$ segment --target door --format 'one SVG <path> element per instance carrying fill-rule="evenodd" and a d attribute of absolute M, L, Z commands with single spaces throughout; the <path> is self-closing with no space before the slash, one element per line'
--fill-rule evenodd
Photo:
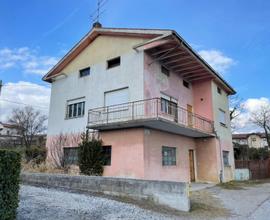
<path fill-rule="evenodd" d="M 187 117 L 188 125 L 189 127 L 193 127 L 193 107 L 191 105 L 187 105 Z"/>
<path fill-rule="evenodd" d="M 194 158 L 194 150 L 189 150 L 189 159 L 190 175 L 190 181 L 193 182 L 195 181 L 195 173 Z"/>

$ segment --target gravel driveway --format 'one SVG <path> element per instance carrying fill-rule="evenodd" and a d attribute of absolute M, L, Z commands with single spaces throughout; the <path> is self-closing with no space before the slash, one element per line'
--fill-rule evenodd
<path fill-rule="evenodd" d="M 132 219 L 136 220 L 149 219 L 213 219 L 249 219 L 268 220 L 270 215 L 270 183 L 265 184 L 261 184 L 250 187 L 243 187 L 242 189 L 232 190 L 224 189 L 217 186 L 199 191 L 193 192 L 191 198 L 193 206 L 191 213 L 178 212 L 180 213 L 171 213 L 149 209 L 132 204 L 113 200 L 109 198 L 100 197 L 63 191 L 55 189 L 51 189 L 22 185 L 20 192 L 20 202 L 18 210 L 18 219 L 21 220 L 59 220 L 63 219 L 67 220 L 96 219 L 94 220 L 105 219 L 111 220 L 118 219 Z"/>

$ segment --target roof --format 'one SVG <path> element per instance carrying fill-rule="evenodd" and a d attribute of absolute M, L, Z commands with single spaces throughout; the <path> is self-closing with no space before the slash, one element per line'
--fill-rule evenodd
<path fill-rule="evenodd" d="M 18 125 L 6 123 L 0 122 L 0 126 L 1 125 L 5 128 L 9 128 L 18 129 L 19 126 Z"/>
<path fill-rule="evenodd" d="M 261 138 L 265 138 L 266 137 L 265 133 L 257 132 L 259 133 L 252 132 L 254 133 L 247 133 L 233 134 L 232 137 L 234 139 L 246 139 L 250 136 L 253 135 L 257 135 L 261 137 Z"/>
<path fill-rule="evenodd" d="M 159 56 L 163 56 L 163 58 L 167 58 L 167 60 L 163 60 L 163 62 L 168 61 L 171 63 L 178 64 L 176 59 L 177 57 L 179 61 L 179 56 L 173 56 L 182 52 L 186 57 L 185 63 L 183 64 L 185 68 L 178 71 L 190 69 L 192 74 L 187 75 L 186 72 L 181 72 L 186 80 L 191 81 L 199 80 L 208 78 L 212 78 L 220 84 L 222 85 L 225 90 L 230 94 L 235 94 L 236 92 L 208 63 L 191 48 L 191 47 L 176 31 L 168 29 L 149 29 L 127 28 L 105 28 L 94 28 L 83 37 L 44 77 L 43 76 L 43 80 L 48 82 L 52 82 L 52 79 L 57 76 L 62 74 L 61 71 L 83 50 L 100 35 L 119 36 L 123 36 L 138 37 L 148 39 L 145 43 L 139 45 L 135 45 L 134 48 L 136 51 L 141 49 L 148 53 L 152 55 L 157 53 L 156 51 L 160 52 Z M 168 55 L 171 51 L 170 58 L 163 55 Z M 160 57 L 155 58 L 159 59 Z M 161 62 L 161 58 L 159 61 Z M 175 66 L 169 65 L 173 67 Z"/>

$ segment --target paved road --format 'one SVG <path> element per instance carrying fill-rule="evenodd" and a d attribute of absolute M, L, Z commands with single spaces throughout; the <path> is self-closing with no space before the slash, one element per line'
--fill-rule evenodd
<path fill-rule="evenodd" d="M 112 220 L 117 219 L 135 219 L 133 220 L 150 219 L 164 220 L 171 219 L 221 219 L 232 219 L 236 220 L 243 219 L 266 220 L 270 219 L 270 183 L 266 184 L 261 184 L 243 189 L 239 190 L 226 190 L 219 187 L 214 187 L 194 192 L 193 197 L 197 198 L 193 201 L 200 201 L 203 205 L 207 203 L 210 206 L 202 206 L 198 205 L 191 213 L 178 213 L 168 214 L 142 208 L 136 205 L 124 203 L 105 198 L 68 192 L 52 189 L 41 188 L 29 186 L 22 186 L 20 192 L 20 202 L 18 210 L 18 220 L 53 220 L 57 219 L 74 220 L 87 219 L 104 220 L 108 219 Z"/>

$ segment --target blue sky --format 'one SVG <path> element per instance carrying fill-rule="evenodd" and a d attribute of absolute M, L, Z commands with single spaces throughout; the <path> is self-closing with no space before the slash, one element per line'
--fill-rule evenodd
<path fill-rule="evenodd" d="M 240 97 L 246 100 L 253 99 L 257 101 L 270 97 L 270 90 L 267 89 L 270 81 L 268 64 L 270 60 L 270 1 L 233 0 L 221 1 L 212 1 L 150 0 L 138 0 L 134 1 L 114 0 L 108 0 L 101 21 L 104 27 L 112 27 L 170 28 L 175 30 L 216 68 L 237 91 Z M 48 0 L 44 1 L 32 0 L 23 1 L 17 0 L 0 0 L 0 78 L 6 84 L 10 84 L 10 88 L 17 88 L 24 83 L 28 84 L 34 88 L 36 84 L 49 86 L 41 80 L 42 74 L 48 69 L 72 47 L 91 27 L 91 21 L 90 14 L 96 9 L 96 0 Z M 37 105 L 48 104 L 43 100 L 40 104 L 39 97 L 32 97 Z M 27 102 L 26 96 L 21 98 L 17 96 L 18 101 Z M 48 93 L 46 88 L 38 87 L 42 92 Z M 3 86 L 3 95 L 10 96 Z M 26 84 L 19 89 L 27 88 Z M 35 90 L 27 92 L 32 94 Z M 17 89 L 16 92 L 24 92 Z M 4 105 L 2 102 L 2 110 Z"/>

